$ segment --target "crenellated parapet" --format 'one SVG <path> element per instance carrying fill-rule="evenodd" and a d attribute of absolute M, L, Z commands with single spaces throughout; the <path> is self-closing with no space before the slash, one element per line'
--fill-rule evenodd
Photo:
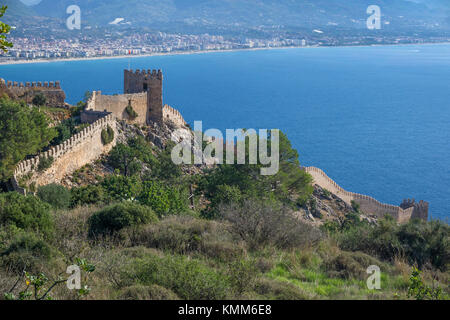
<path fill-rule="evenodd" d="M 53 107 L 63 107 L 65 104 L 65 99 L 66 97 L 64 92 L 61 88 L 60 81 L 40 82 L 25 82 L 5 81 L 4 79 L 0 79 L 0 94 L 7 94 L 10 98 L 20 100 L 25 100 L 26 103 L 31 103 L 35 95 L 39 93 L 43 94 L 47 99 L 47 105 Z"/>
<path fill-rule="evenodd" d="M 15 190 L 25 195 L 26 191 L 19 183 L 22 177 L 30 175 L 30 182 L 36 182 L 37 185 L 41 185 L 59 181 L 62 176 L 70 173 L 99 156 L 106 149 L 101 144 L 101 131 L 109 126 L 116 130 L 116 118 L 111 113 L 94 122 L 80 132 L 74 135 L 62 143 L 32 158 L 24 160 L 17 165 L 14 171 L 12 181 Z M 37 174 L 37 169 L 41 160 L 49 157 L 53 158 L 52 168 L 45 171 L 47 172 Z M 108 148 L 112 147 L 112 143 Z"/>
<path fill-rule="evenodd" d="M 332 179 L 327 176 L 323 170 L 315 167 L 303 167 L 303 170 L 312 175 L 314 179 L 314 183 L 326 189 L 335 194 L 347 203 L 351 205 L 352 200 L 353 201 L 359 204 L 362 211 L 369 214 L 373 214 L 379 217 L 382 217 L 387 214 L 391 215 L 394 218 L 400 223 L 404 223 L 415 217 L 426 220 L 428 217 L 428 203 L 423 201 L 411 205 L 404 201 L 401 206 L 398 206 L 382 203 L 375 199 L 369 196 L 347 191 L 340 186 Z"/>
<path fill-rule="evenodd" d="M 180 112 L 176 109 L 168 105 L 164 105 L 163 110 L 163 117 L 164 121 L 170 121 L 179 127 L 184 126 L 187 124 Z"/>

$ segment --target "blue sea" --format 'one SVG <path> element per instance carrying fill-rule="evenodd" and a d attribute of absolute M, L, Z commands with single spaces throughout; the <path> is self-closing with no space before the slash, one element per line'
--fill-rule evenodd
<path fill-rule="evenodd" d="M 202 120 L 204 130 L 210 128 L 277 128 L 286 133 L 299 153 L 302 165 L 320 167 L 341 186 L 350 191 L 370 195 L 383 202 L 398 205 L 405 198 L 429 200 L 432 217 L 446 220 L 450 213 L 450 45 L 441 45 L 311 48 L 225 52 L 101 60 L 43 63 L 0 66 L 0 77 L 14 81 L 60 81 L 70 103 L 80 101 L 87 90 L 101 90 L 104 94 L 123 93 L 123 69 L 162 69 L 164 73 L 164 102 L 180 110 L 187 121 Z"/>

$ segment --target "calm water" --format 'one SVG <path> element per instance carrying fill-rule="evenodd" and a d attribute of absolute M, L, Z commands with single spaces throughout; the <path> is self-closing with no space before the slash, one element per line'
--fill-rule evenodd
<path fill-rule="evenodd" d="M 162 68 L 164 73 L 164 102 L 178 108 L 189 122 L 203 119 L 203 128 L 279 128 L 287 134 L 299 152 L 302 165 L 313 165 L 323 169 L 345 189 L 373 196 L 383 202 L 399 204 L 403 198 L 410 197 L 430 201 L 432 216 L 447 219 L 450 210 L 450 45 L 340 48 L 316 48 L 236 52 L 133 58 L 130 65 L 134 69 Z M 123 69 L 128 67 L 129 59 L 62 62 L 0 66 L 0 77 L 14 81 L 43 81 L 60 80 L 71 104 L 80 101 L 85 90 L 101 90 L 105 93 L 121 93 L 123 89 Z"/>

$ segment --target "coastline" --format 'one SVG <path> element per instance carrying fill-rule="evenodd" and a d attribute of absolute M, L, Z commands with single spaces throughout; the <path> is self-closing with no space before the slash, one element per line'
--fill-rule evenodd
<path fill-rule="evenodd" d="M 195 50 L 185 51 L 163 52 L 145 54 L 135 55 L 128 55 L 106 56 L 90 57 L 82 58 L 84 57 L 68 58 L 56 58 L 44 59 L 24 60 L 4 61 L 0 62 L 0 65 L 30 64 L 37 63 L 66 62 L 75 61 L 84 61 L 107 60 L 113 59 L 136 58 L 140 58 L 156 56 L 186 55 L 211 53 L 218 52 L 231 52 L 246 51 L 269 50 L 273 50 L 301 48 L 306 48 L 319 47 L 317 46 L 303 46 L 305 47 L 297 46 L 287 46 L 285 47 L 259 48 L 235 49 L 208 50 Z"/>
<path fill-rule="evenodd" d="M 138 58 L 157 56 L 186 55 L 227 52 L 255 51 L 264 50 L 302 49 L 313 48 L 338 48 L 361 47 L 373 47 L 396 46 L 407 46 L 416 45 L 420 46 L 425 45 L 448 45 L 450 42 L 432 42 L 430 43 L 419 43 L 397 44 L 383 44 L 361 45 L 326 46 L 297 46 L 267 47 L 232 49 L 210 50 L 195 50 L 185 51 L 163 52 L 145 54 L 135 55 L 100 56 L 96 57 L 87 57 L 65 58 L 57 58 L 25 60 L 3 61 L 0 62 L 0 66 L 7 65 L 27 64 L 44 63 L 60 62 L 83 61 L 108 60 L 113 59 Z"/>

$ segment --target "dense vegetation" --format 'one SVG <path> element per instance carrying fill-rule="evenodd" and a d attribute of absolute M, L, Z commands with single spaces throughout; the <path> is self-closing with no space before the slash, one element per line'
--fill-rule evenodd
<path fill-rule="evenodd" d="M 49 145 L 50 141 L 56 137 L 57 133 L 55 129 L 48 126 L 48 120 L 46 116 L 36 108 L 27 106 L 25 103 L 12 101 L 7 98 L 2 97 L 0 100 L 0 181 L 4 181 L 10 178 L 15 165 L 29 155 L 36 153 Z"/>
<path fill-rule="evenodd" d="M 116 145 L 105 159 L 99 160 L 110 172 L 90 183 L 69 189 L 55 184 L 38 187 L 36 196 L 23 196 L 14 192 L 0 193 L 0 298 L 9 299 L 332 299 L 448 299 L 449 261 L 449 225 L 439 221 L 414 221 L 399 226 L 388 216 L 374 225 L 361 219 L 358 205 L 341 221 L 328 221 L 319 228 L 298 218 L 297 212 L 312 200 L 311 177 L 300 169 L 298 155 L 285 135 L 280 135 L 280 171 L 274 176 L 259 175 L 260 165 L 219 165 L 190 172 L 170 161 L 171 143 L 163 149 L 155 148 L 144 137 L 138 136 Z M 22 146 L 15 155 L 10 148 L 3 153 L 1 163 L 5 177 L 8 167 L 15 162 L 76 130 L 80 125 L 70 120 L 64 121 L 54 130 L 47 129 L 45 119 L 31 107 L 1 99 L 8 113 L 0 108 L 2 131 L 0 142 L 7 146 L 5 134 L 16 147 Z M 70 291 L 59 279 L 69 265 L 78 264 L 83 272 L 83 289 Z M 381 268 L 381 290 L 367 289 L 367 269 L 372 264 Z M 29 134 L 19 131 L 26 124 L 28 130 L 41 133 L 40 138 L 25 145 Z M 50 293 L 46 291 L 55 284 Z"/>

